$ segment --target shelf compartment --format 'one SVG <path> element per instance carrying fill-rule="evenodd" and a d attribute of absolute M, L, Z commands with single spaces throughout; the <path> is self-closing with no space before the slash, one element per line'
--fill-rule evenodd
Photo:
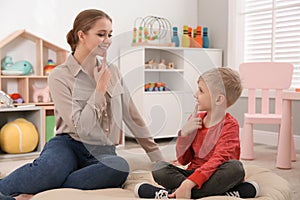
<path fill-rule="evenodd" d="M 48 81 L 47 76 L 43 76 L 39 77 L 34 77 L 30 78 L 28 83 L 29 95 L 29 102 L 30 102 L 41 105 L 44 104 L 49 104 L 49 102 L 42 102 L 44 101 L 34 102 L 33 99 L 33 95 L 34 91 L 33 86 L 34 85 L 38 88 L 45 88 L 48 84 L 47 79 Z"/>
<path fill-rule="evenodd" d="M 158 71 L 149 71 L 146 73 L 145 74 L 145 84 L 150 83 L 161 82 L 165 83 L 167 88 L 171 91 L 183 91 L 184 89 L 184 76 L 181 70 L 179 72 L 177 71 L 173 71 L 173 73 L 169 73 Z"/>
<path fill-rule="evenodd" d="M 29 102 L 28 93 L 28 78 L 25 77 L 19 78 L 11 76 L 6 76 L 1 78 L 1 90 L 8 94 L 17 93 L 19 93 L 23 99 L 25 104 Z"/>
<path fill-rule="evenodd" d="M 149 60 L 153 60 L 157 63 L 159 63 L 162 61 L 160 60 L 165 60 L 165 64 L 168 65 L 168 63 L 174 63 L 175 67 L 175 69 L 184 69 L 184 60 L 182 56 L 183 55 L 183 51 L 179 50 L 161 49 L 153 49 L 149 48 L 151 49 L 145 49 L 145 62 L 148 62 Z"/>
<path fill-rule="evenodd" d="M 13 40 L 9 43 L 4 46 L 1 50 L 1 55 L 0 59 L 2 60 L 5 56 L 10 56 L 12 59 L 13 63 L 23 60 L 25 60 L 29 62 L 32 66 L 33 70 L 33 75 L 39 75 L 37 72 L 39 67 L 37 62 L 36 61 L 36 46 L 35 41 L 29 40 L 23 37 L 18 37 Z M 1 44 L 0 47 L 1 49 Z"/>
<path fill-rule="evenodd" d="M 38 146 L 37 147 L 34 151 L 29 153 L 13 154 L 8 154 L 1 151 L 0 152 L 0 159 L 13 158 L 17 158 L 26 156 L 37 156 L 41 151 L 44 145 L 44 135 L 43 108 L 39 107 L 31 107 L 29 108 L 1 108 L 0 111 L 1 118 L 0 119 L 0 128 L 2 128 L 5 124 L 18 118 L 24 118 L 34 124 L 38 132 L 39 138 Z"/>

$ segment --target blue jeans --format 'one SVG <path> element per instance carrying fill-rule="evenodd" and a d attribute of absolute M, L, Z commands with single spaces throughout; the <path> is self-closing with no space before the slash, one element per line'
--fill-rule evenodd
<path fill-rule="evenodd" d="M 86 145 L 73 139 L 67 134 L 60 134 L 50 140 L 45 146 L 39 157 L 31 163 L 26 164 L 14 171 L 6 177 L 0 180 L 0 192 L 5 195 L 22 194 L 20 193 L 35 194 L 46 190 L 58 188 L 74 188 L 87 190 L 90 189 L 95 189 L 121 187 L 128 177 L 129 171 L 129 166 L 126 160 L 116 155 L 115 150 L 115 146 L 106 146 Z"/>

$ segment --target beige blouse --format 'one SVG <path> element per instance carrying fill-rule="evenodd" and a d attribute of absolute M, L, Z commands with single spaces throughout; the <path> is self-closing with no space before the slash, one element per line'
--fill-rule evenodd
<path fill-rule="evenodd" d="M 96 81 L 91 77 L 87 73 L 78 63 L 72 55 L 69 55 L 67 61 L 63 64 L 55 68 L 49 75 L 48 81 L 52 98 L 54 102 L 55 109 L 54 109 L 56 121 L 56 134 L 67 133 L 74 139 L 85 143 L 97 145 L 115 145 L 119 144 L 122 128 L 122 122 L 124 122 L 140 144 L 145 150 L 152 161 L 163 160 L 162 156 L 158 146 L 154 141 L 150 133 L 132 100 L 129 92 L 123 83 L 120 72 L 116 66 L 110 65 L 108 68 L 111 74 L 111 78 L 105 96 L 96 90 Z"/>

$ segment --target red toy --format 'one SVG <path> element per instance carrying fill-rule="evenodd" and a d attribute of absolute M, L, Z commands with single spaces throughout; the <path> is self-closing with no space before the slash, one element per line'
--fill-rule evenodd
<path fill-rule="evenodd" d="M 20 94 L 18 93 L 13 93 L 8 95 L 13 99 L 13 103 L 23 103 L 24 101 Z"/>

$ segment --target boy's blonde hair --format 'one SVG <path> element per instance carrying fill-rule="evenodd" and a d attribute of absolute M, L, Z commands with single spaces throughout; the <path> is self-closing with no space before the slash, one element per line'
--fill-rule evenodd
<path fill-rule="evenodd" d="M 238 72 L 228 67 L 220 67 L 218 68 L 214 68 L 209 70 L 205 72 L 199 77 L 198 81 L 203 80 L 206 84 L 209 89 L 210 89 L 211 95 L 215 94 L 216 95 L 221 94 L 225 95 L 227 103 L 227 107 L 229 107 L 234 104 L 241 95 L 243 89 L 242 86 L 240 76 Z"/>

